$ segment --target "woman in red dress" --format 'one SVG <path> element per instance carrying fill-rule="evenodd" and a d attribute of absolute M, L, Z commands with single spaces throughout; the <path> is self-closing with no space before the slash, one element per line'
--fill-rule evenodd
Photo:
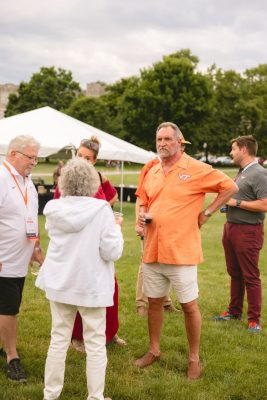
<path fill-rule="evenodd" d="M 119 328 L 118 309 L 118 285 L 116 277 L 114 275 L 115 282 L 114 301 L 114 305 L 106 308 L 106 343 L 112 342 L 122 346 L 126 344 L 124 340 L 120 338 L 117 333 Z M 80 157 L 95 165 L 100 146 L 100 143 L 96 137 L 92 137 L 89 139 L 83 139 L 75 156 Z M 100 181 L 101 183 L 98 192 L 93 197 L 107 200 L 112 207 L 117 200 L 118 196 L 117 192 L 108 179 L 99 173 Z M 82 320 L 79 313 L 77 313 L 74 325 L 72 337 L 72 347 L 81 352 L 85 352 L 83 341 L 83 333 Z M 57 187 L 53 198 L 59 198 L 60 194 Z"/>

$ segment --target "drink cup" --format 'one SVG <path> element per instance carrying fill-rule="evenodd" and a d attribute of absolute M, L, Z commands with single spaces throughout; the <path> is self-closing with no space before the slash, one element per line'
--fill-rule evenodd
<path fill-rule="evenodd" d="M 153 214 L 149 212 L 148 212 L 144 214 L 145 218 L 145 222 L 146 224 L 150 224 L 151 223 L 153 218 Z"/>
<path fill-rule="evenodd" d="M 121 220 L 123 217 L 123 213 L 115 211 L 113 212 L 115 219 L 116 222 L 122 221 Z"/>
<path fill-rule="evenodd" d="M 31 261 L 30 268 L 31 274 L 37 276 L 40 270 L 41 264 L 37 261 L 33 261 L 32 263 Z"/>

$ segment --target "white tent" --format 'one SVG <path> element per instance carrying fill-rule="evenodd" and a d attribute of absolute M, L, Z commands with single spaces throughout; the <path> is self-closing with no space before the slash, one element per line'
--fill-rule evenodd
<path fill-rule="evenodd" d="M 6 154 L 7 146 L 11 139 L 18 135 L 25 134 L 31 135 L 37 139 L 41 145 L 39 157 L 47 157 L 65 148 L 69 148 L 78 147 L 82 139 L 88 138 L 93 135 L 98 137 L 101 143 L 98 159 L 127 161 L 144 164 L 155 157 L 154 153 L 145 150 L 109 134 L 49 107 L 42 108 L 27 112 L 0 120 L 0 155 Z"/>

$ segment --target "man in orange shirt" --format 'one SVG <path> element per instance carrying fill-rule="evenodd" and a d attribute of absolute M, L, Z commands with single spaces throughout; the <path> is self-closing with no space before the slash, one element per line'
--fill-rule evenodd
<path fill-rule="evenodd" d="M 137 312 L 139 316 L 146 317 L 147 315 L 147 309 L 148 299 L 143 292 L 143 282 L 142 261 L 141 263 L 138 272 L 136 287 L 136 302 Z M 139 195 L 142 191 L 142 187 L 144 179 L 149 170 L 155 165 L 160 162 L 159 158 L 155 158 L 145 164 L 140 173 L 137 189 L 135 193 L 136 197 L 136 218 L 138 219 L 140 203 L 139 200 Z M 164 311 L 174 312 L 178 311 L 174 306 L 171 299 L 169 295 L 165 296 L 163 304 Z M 144 237 L 141 235 L 141 253 L 143 254 L 144 241 Z M 138 234 L 138 224 L 137 229 L 136 233 Z"/>
<path fill-rule="evenodd" d="M 145 243 L 143 259 L 144 292 L 148 297 L 149 304 L 148 315 L 148 322 L 150 343 L 148 352 L 134 363 L 139 369 L 148 366 L 160 358 L 160 337 L 163 320 L 163 299 L 168 293 L 171 284 L 174 289 L 184 312 L 186 330 L 189 347 L 189 358 L 187 374 L 189 379 L 198 379 L 201 374 L 201 366 L 199 358 L 200 333 L 201 329 L 201 317 L 197 302 L 198 293 L 197 274 L 197 264 L 203 261 L 200 232 L 199 228 L 234 194 L 238 191 L 236 184 L 224 174 L 208 165 L 189 157 L 182 149 L 182 135 L 177 125 L 170 122 L 164 122 L 157 128 L 156 139 L 156 146 L 161 162 L 152 167 L 145 177 L 142 190 L 140 194 L 140 211 L 138 221 L 140 233 L 145 235 Z M 204 211 L 203 207 L 206 193 L 218 193 L 218 195 Z M 146 224 L 145 212 L 152 212 L 152 220 L 151 224 Z"/>
<path fill-rule="evenodd" d="M 137 311 L 138 315 L 145 317 L 147 316 L 147 309 L 148 299 L 143 292 L 143 280 L 142 261 L 141 263 L 138 272 L 136 287 L 136 303 Z M 152 167 L 160 162 L 159 156 L 145 164 L 140 173 L 137 189 L 135 193 L 136 197 L 136 219 L 138 219 L 140 203 L 139 199 L 139 195 L 142 191 L 143 183 L 146 175 Z M 173 306 L 171 298 L 169 293 L 164 299 L 163 303 L 164 311 L 171 312 L 178 312 L 181 311 Z M 190 144 L 192 143 L 184 139 L 182 132 L 180 135 L 182 147 L 181 148 L 183 152 L 186 144 Z M 144 238 L 145 237 L 141 236 L 141 251 L 143 255 Z M 136 233 L 139 234 L 138 231 L 138 223 L 136 229 Z"/>

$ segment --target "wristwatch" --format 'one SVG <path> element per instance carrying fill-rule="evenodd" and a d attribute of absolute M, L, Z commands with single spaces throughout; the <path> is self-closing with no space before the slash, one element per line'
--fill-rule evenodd
<path fill-rule="evenodd" d="M 242 200 L 236 200 L 236 207 L 240 207 L 241 203 Z"/>
<path fill-rule="evenodd" d="M 204 212 L 204 216 L 211 217 L 212 215 L 212 213 L 207 209 L 205 209 Z"/>

